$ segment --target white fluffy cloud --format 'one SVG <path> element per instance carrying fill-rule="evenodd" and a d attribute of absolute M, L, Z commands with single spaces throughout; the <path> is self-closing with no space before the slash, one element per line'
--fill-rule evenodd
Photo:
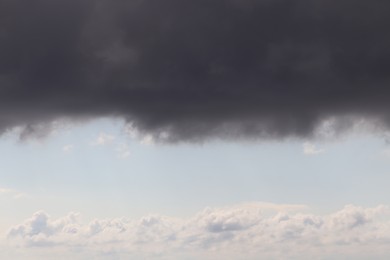
<path fill-rule="evenodd" d="M 13 227 L 8 232 L 8 241 L 15 246 L 51 251 L 59 250 L 73 252 L 77 256 L 93 253 L 95 258 L 108 259 L 128 259 L 128 257 L 136 257 L 144 259 L 298 259 L 321 259 L 325 258 L 338 259 L 374 259 L 390 257 L 390 212 L 388 207 L 380 206 L 373 208 L 365 208 L 349 205 L 338 211 L 328 215 L 318 215 L 306 213 L 307 209 L 301 206 L 278 205 L 257 203 L 251 203 L 228 208 L 212 209 L 208 208 L 188 219 L 181 219 L 163 216 L 147 216 L 135 221 L 123 218 L 102 220 L 97 219 L 85 224 L 81 222 L 78 214 L 73 213 L 61 218 L 54 219 L 41 210 L 21 224 Z"/>

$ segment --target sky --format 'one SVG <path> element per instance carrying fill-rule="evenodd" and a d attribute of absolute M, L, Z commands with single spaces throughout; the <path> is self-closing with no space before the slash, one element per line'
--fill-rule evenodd
<path fill-rule="evenodd" d="M 389 4 L 385 1 L 279 0 L 117 0 L 0 0 L 0 259 L 318 259 L 390 259 L 390 193 L 388 189 L 390 164 L 389 75 L 390 61 Z"/>

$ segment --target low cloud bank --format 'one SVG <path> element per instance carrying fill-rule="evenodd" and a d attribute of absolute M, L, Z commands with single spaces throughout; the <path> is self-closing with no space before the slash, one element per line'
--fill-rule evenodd
<path fill-rule="evenodd" d="M 217 259 L 223 256 L 229 259 L 284 259 L 321 258 L 343 259 L 353 257 L 357 259 L 372 259 L 378 257 L 390 257 L 390 211 L 388 206 L 379 206 L 372 208 L 365 208 L 347 204 L 343 209 L 327 215 L 320 215 L 305 213 L 309 210 L 301 206 L 252 203 L 226 208 L 208 208 L 190 218 L 182 219 L 156 215 L 144 217 L 138 220 L 132 220 L 123 218 L 113 219 L 96 219 L 88 223 L 81 223 L 79 214 L 71 213 L 64 217 L 54 219 L 41 210 L 21 224 L 11 228 L 7 234 L 9 244 L 26 249 L 49 253 L 65 251 L 70 252 L 76 257 L 88 255 L 103 259 L 111 257 L 132 257 L 171 259 L 196 259 L 201 256 L 207 259 Z"/>

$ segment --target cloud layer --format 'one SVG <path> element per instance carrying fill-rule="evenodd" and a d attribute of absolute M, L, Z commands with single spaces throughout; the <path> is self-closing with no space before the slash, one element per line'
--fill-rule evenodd
<path fill-rule="evenodd" d="M 41 256 L 56 252 L 71 252 L 76 259 L 91 255 L 97 259 L 128 259 L 128 257 L 136 257 L 144 259 L 249 259 L 300 259 L 304 258 L 317 259 L 384 259 L 390 257 L 390 212 L 388 207 L 380 206 L 373 208 L 365 208 L 349 205 L 338 211 L 324 216 L 306 213 L 305 207 L 294 205 L 279 205 L 259 203 L 250 203 L 227 208 L 209 208 L 188 219 L 181 219 L 157 215 L 144 217 L 137 221 L 123 218 L 119 219 L 97 219 L 85 224 L 81 223 L 79 214 L 72 213 L 64 217 L 54 219 L 44 212 L 38 212 L 21 224 L 11 228 L 8 233 L 8 239 L 11 244 L 30 250 L 41 250 Z"/>
<path fill-rule="evenodd" d="M 0 130 L 4 131 L 17 125 L 27 125 L 27 133 L 38 124 L 63 117 L 78 118 L 106 116 L 119 116 L 125 118 L 141 131 L 170 141 L 203 139 L 209 137 L 276 137 L 312 135 L 321 121 L 334 116 L 354 116 L 370 118 L 387 125 L 389 117 L 389 94 L 390 40 L 388 11 L 390 6 L 388 1 L 278 0 L 169 0 L 165 1 L 147 0 L 122 1 L 96 0 L 0 0 Z"/>

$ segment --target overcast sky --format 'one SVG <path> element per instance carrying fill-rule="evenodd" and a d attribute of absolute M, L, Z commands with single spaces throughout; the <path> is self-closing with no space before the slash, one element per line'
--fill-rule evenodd
<path fill-rule="evenodd" d="M 0 258 L 9 259 L 346 259 L 390 259 L 390 193 L 388 189 L 390 161 L 390 101 L 389 1 L 280 0 L 0 0 Z"/>

